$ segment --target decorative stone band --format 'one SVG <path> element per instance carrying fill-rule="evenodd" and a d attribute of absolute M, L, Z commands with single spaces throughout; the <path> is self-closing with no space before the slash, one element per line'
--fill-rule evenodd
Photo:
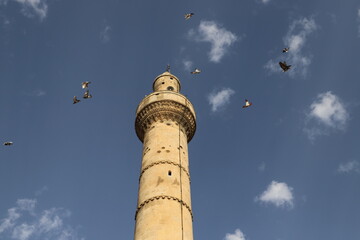
<path fill-rule="evenodd" d="M 189 179 L 189 182 L 191 182 L 190 178 L 190 174 L 189 173 L 186 169 L 187 168 L 185 168 L 179 164 L 171 161 L 157 161 L 159 162 L 155 162 L 150 164 L 143 169 L 140 174 L 139 181 L 140 181 L 142 176 L 145 171 L 154 166 L 161 164 L 168 164 L 180 167 L 187 175 Z"/>
<path fill-rule="evenodd" d="M 186 133 L 188 142 L 190 142 L 195 133 L 196 129 L 196 121 L 195 117 L 191 111 L 190 108 L 178 102 L 171 100 L 158 100 L 160 101 L 151 102 L 146 106 L 137 114 L 135 123 L 135 127 L 137 135 L 143 143 L 144 138 L 144 134 L 150 127 L 153 122 L 164 120 L 171 120 L 177 122 L 182 126 Z"/>
<path fill-rule="evenodd" d="M 193 222 L 193 214 L 191 208 L 182 200 L 178 198 L 172 196 L 162 195 L 158 195 L 160 196 L 155 196 L 146 200 L 140 204 L 137 208 L 135 216 L 135 220 L 137 219 L 137 215 L 142 208 L 143 207 L 150 202 L 157 200 L 165 200 L 165 199 L 169 200 L 173 200 L 178 202 L 187 208 L 191 216 Z"/>

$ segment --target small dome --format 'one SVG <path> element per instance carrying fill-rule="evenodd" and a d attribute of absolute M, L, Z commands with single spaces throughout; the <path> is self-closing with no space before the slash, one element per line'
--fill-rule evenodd
<path fill-rule="evenodd" d="M 153 91 L 169 91 L 180 92 L 181 86 L 179 79 L 174 75 L 167 71 L 163 73 L 156 77 L 153 83 Z"/>

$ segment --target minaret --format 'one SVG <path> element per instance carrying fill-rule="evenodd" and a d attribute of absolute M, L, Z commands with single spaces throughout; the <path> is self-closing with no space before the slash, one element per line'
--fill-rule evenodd
<path fill-rule="evenodd" d="M 181 88 L 180 82 L 178 78 L 170 73 L 167 67 L 167 71 L 155 78 L 153 85 L 154 92 L 144 98 L 139 105 L 136 111 L 136 116 L 135 127 L 138 138 L 143 142 L 142 161 L 139 183 L 138 202 L 135 217 L 136 224 L 135 229 L 135 240 L 193 240 L 193 232 L 192 227 L 193 215 L 191 205 L 190 182 L 188 151 L 188 145 L 195 133 L 196 127 L 196 117 L 194 109 L 189 100 L 183 95 L 179 93 Z"/>

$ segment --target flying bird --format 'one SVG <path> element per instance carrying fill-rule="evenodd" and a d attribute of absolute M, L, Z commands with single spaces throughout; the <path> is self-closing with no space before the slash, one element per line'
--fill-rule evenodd
<path fill-rule="evenodd" d="M 281 51 L 284 53 L 287 53 L 289 50 L 289 48 L 285 48 Z"/>
<path fill-rule="evenodd" d="M 253 104 L 246 99 L 245 100 L 245 105 L 242 106 L 242 108 L 246 108 L 251 106 Z"/>
<path fill-rule="evenodd" d="M 187 20 L 191 18 L 194 14 L 195 13 L 188 13 L 183 16 L 185 16 L 185 20 Z"/>
<path fill-rule="evenodd" d="M 281 68 L 283 71 L 284 72 L 288 71 L 291 67 L 291 65 L 287 65 L 285 61 L 283 62 L 279 62 L 279 64 Z"/>
<path fill-rule="evenodd" d="M 86 81 L 84 82 L 82 82 L 82 87 L 83 89 L 88 88 L 88 85 L 92 82 Z"/>
<path fill-rule="evenodd" d="M 84 99 L 92 98 L 92 96 L 89 92 L 89 90 L 86 90 L 86 91 L 83 96 Z"/>
<path fill-rule="evenodd" d="M 78 100 L 76 96 L 74 96 L 73 99 L 73 104 L 75 104 L 81 101 L 79 99 Z"/>
<path fill-rule="evenodd" d="M 3 145 L 8 146 L 9 146 L 13 145 L 13 142 L 9 141 L 5 142 L 4 141 Z"/>
<path fill-rule="evenodd" d="M 201 70 L 197 68 L 195 68 L 195 70 L 190 73 L 193 74 L 197 74 L 201 73 Z"/>

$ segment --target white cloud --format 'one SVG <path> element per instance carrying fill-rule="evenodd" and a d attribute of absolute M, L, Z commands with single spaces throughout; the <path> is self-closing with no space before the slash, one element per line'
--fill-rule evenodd
<path fill-rule="evenodd" d="M 234 234 L 227 233 L 224 239 L 225 240 L 246 240 L 245 237 L 245 236 L 241 231 L 240 229 L 236 229 L 234 233 Z"/>
<path fill-rule="evenodd" d="M 360 173 L 360 165 L 358 161 L 348 161 L 350 162 L 342 163 L 340 164 L 337 170 L 340 173 L 346 173 L 355 172 Z"/>
<path fill-rule="evenodd" d="M 305 55 L 302 51 L 307 41 L 309 35 L 319 28 L 314 19 L 313 18 L 302 18 L 292 22 L 289 27 L 289 29 L 283 40 L 285 47 L 289 47 L 289 52 L 278 56 L 277 58 L 281 61 L 285 61 L 293 67 L 287 72 L 292 77 L 298 74 L 306 76 L 308 68 L 311 62 L 312 56 L 309 54 Z M 278 63 L 275 59 L 271 59 L 266 63 L 264 67 L 270 71 L 268 72 L 281 72 L 281 68 L 280 68 Z"/>
<path fill-rule="evenodd" d="M 59 208 L 53 208 L 45 210 L 41 212 L 36 212 L 36 207 L 37 199 L 19 199 L 15 207 L 8 209 L 8 215 L 0 221 L 0 239 L 11 239 L 18 240 L 39 239 L 66 240 L 84 240 L 84 238 L 79 238 L 76 231 L 70 226 L 64 223 L 68 217 L 72 214 L 67 210 Z M 24 214 L 28 212 L 31 214 Z"/>
<path fill-rule="evenodd" d="M 29 225 L 25 223 L 22 224 L 15 227 L 12 234 L 12 238 L 18 240 L 26 240 L 33 234 L 35 230 L 35 226 L 33 225 Z"/>
<path fill-rule="evenodd" d="M 330 91 L 323 93 L 319 94 L 314 102 L 310 105 L 309 110 L 306 117 L 304 131 L 312 142 L 318 137 L 324 135 L 329 135 L 332 130 L 336 130 L 345 131 L 347 123 L 350 117 L 350 116 L 344 105 L 338 96 L 337 96 Z"/>
<path fill-rule="evenodd" d="M 228 49 L 233 43 L 239 39 L 235 34 L 218 25 L 215 21 L 206 21 L 202 20 L 200 24 L 196 31 L 192 29 L 189 31 L 188 36 L 192 39 L 199 42 L 207 42 L 211 43 L 211 49 L 209 53 L 209 60 L 213 62 L 218 63 L 226 53 Z"/>
<path fill-rule="evenodd" d="M 261 0 L 262 3 L 266 4 L 271 1 L 269 0 Z"/>
<path fill-rule="evenodd" d="M 46 0 L 12 0 L 19 3 L 22 5 L 22 12 L 25 16 L 29 17 L 33 17 L 34 15 L 38 16 L 42 21 L 47 15 L 48 9 L 48 4 L 47 6 Z"/>
<path fill-rule="evenodd" d="M 319 94 L 316 100 L 311 104 L 309 116 L 318 120 L 322 123 L 330 127 L 341 129 L 343 129 L 346 123 L 349 118 L 349 115 L 341 101 L 337 96 L 328 91 L 329 92 Z"/>
<path fill-rule="evenodd" d="M 219 109 L 223 107 L 230 102 L 230 98 L 235 92 L 235 91 L 229 88 L 225 88 L 218 92 L 214 92 L 210 94 L 209 93 L 208 99 L 209 103 L 211 106 L 211 110 L 214 112 L 218 111 Z"/>
<path fill-rule="evenodd" d="M 107 25 L 106 25 L 102 31 L 100 33 L 100 38 L 103 43 L 106 43 L 110 41 L 111 39 L 110 33 L 112 29 L 111 26 Z"/>
<path fill-rule="evenodd" d="M 288 186 L 286 183 L 280 182 L 272 181 L 266 190 L 259 196 L 255 198 L 255 201 L 261 201 L 261 202 L 274 204 L 277 207 L 284 207 L 288 206 L 289 208 L 293 207 L 293 188 Z"/>
<path fill-rule="evenodd" d="M 0 229 L 0 235 L 1 237 L 1 233 L 10 228 L 14 226 L 15 222 L 21 215 L 18 213 L 16 208 L 11 208 L 9 209 L 8 210 L 8 216 L 5 218 L 1 220 Z"/>
<path fill-rule="evenodd" d="M 37 202 L 35 199 L 19 199 L 18 198 L 17 203 L 19 210 L 31 212 L 29 213 L 33 213 Z"/>
<path fill-rule="evenodd" d="M 43 211 L 42 215 L 39 219 L 38 224 L 39 230 L 42 232 L 49 232 L 51 231 L 60 229 L 63 225 L 63 221 L 61 217 L 59 214 L 58 209 L 54 208 L 51 208 L 53 209 Z M 71 215 L 65 211 L 65 216 L 63 213 L 62 215 L 67 217 Z"/>

